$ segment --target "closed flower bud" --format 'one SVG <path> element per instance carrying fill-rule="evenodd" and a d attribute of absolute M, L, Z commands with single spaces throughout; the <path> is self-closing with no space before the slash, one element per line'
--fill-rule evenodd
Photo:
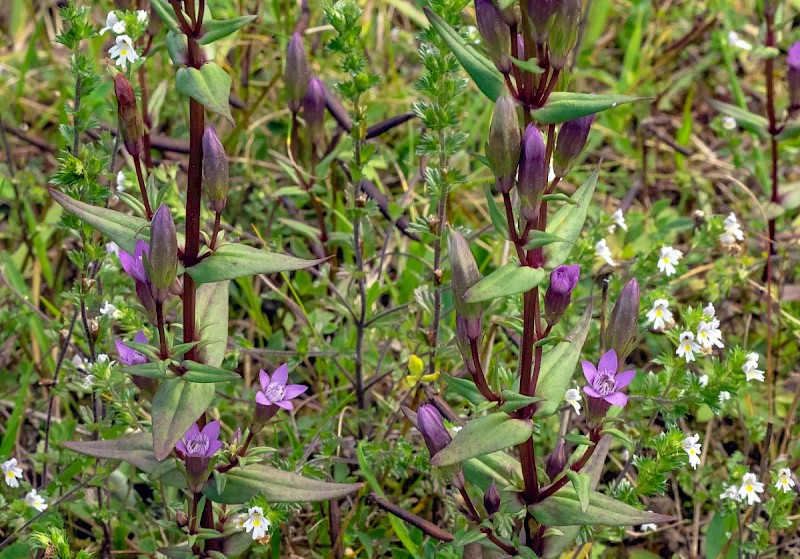
<path fill-rule="evenodd" d="M 519 162 L 521 137 L 515 103 L 511 97 L 506 94 L 497 99 L 493 112 L 488 141 L 486 145 L 486 155 L 495 177 L 496 186 L 499 192 L 507 193 L 513 188 Z"/>
<path fill-rule="evenodd" d="M 284 76 L 287 102 L 290 110 L 295 114 L 299 110 L 308 87 L 310 78 L 310 73 L 305 48 L 302 37 L 298 32 L 294 32 L 288 43 L 284 72 Z"/>
<path fill-rule="evenodd" d="M 544 302 L 545 308 L 545 318 L 550 326 L 554 326 L 563 315 L 571 299 L 571 294 L 578 282 L 580 274 L 580 266 L 576 264 L 574 265 L 563 265 L 559 266 L 552 271 L 550 275 L 550 284 L 545 294 Z"/>
<path fill-rule="evenodd" d="M 143 127 L 141 115 L 138 109 L 135 93 L 130 83 L 122 73 L 117 73 L 115 77 L 115 92 L 117 100 L 118 112 L 118 121 L 121 136 L 126 149 L 131 156 L 137 156 L 141 153 L 143 146 L 142 140 L 143 134 Z"/>
<path fill-rule="evenodd" d="M 437 408 L 431 404 L 424 404 L 417 409 L 417 425 L 431 456 L 432 457 L 451 442 L 452 438 L 444 425 L 442 417 Z"/>
<path fill-rule="evenodd" d="M 202 138 L 203 158 L 203 188 L 211 210 L 217 213 L 222 212 L 225 208 L 229 186 L 229 166 L 227 157 L 214 127 L 210 126 L 205 131 Z"/>
<path fill-rule="evenodd" d="M 579 30 L 582 8 L 581 0 L 559 0 L 550 32 L 548 42 L 550 49 L 550 65 L 555 69 L 562 69 L 567 63 L 570 52 L 576 43 Z"/>
<path fill-rule="evenodd" d="M 188 526 L 189 522 L 189 518 L 187 514 L 183 511 L 176 511 L 175 518 L 176 522 L 179 527 L 184 528 Z"/>
<path fill-rule="evenodd" d="M 508 74 L 511 69 L 511 62 L 509 57 L 510 47 L 510 29 L 501 12 L 492 0 L 475 0 L 475 6 L 477 25 L 479 32 L 496 67 L 501 73 Z"/>
<path fill-rule="evenodd" d="M 563 439 L 561 439 L 554 450 L 546 457 L 546 473 L 551 481 L 555 479 L 555 477 L 563 471 L 566 464 L 566 460 L 565 443 Z"/>
<path fill-rule="evenodd" d="M 150 227 L 150 248 L 148 258 L 148 274 L 155 291 L 154 295 L 159 302 L 164 301 L 176 275 L 178 262 L 177 249 L 177 238 L 175 225 L 170 210 L 166 205 L 161 205 L 153 216 Z"/>
<path fill-rule="evenodd" d="M 488 515 L 492 515 L 498 511 L 500 507 L 500 496 L 494 481 L 493 481 L 485 492 L 483 498 L 484 506 Z"/>
<path fill-rule="evenodd" d="M 529 124 L 522 137 L 522 145 L 520 157 L 518 184 L 521 205 L 520 210 L 521 215 L 529 222 L 533 222 L 538 218 L 541 199 L 546 188 L 548 171 L 546 163 L 546 150 L 542 134 L 535 125 Z"/>
<path fill-rule="evenodd" d="M 571 170 L 581 153 L 586 143 L 591 126 L 597 116 L 593 114 L 578 118 L 567 122 L 561 125 L 558 135 L 555 149 L 553 155 L 553 165 L 556 176 L 563 177 Z"/>
<path fill-rule="evenodd" d="M 636 346 L 638 342 L 638 329 L 640 294 L 638 283 L 634 277 L 625 287 L 620 294 L 612 311 L 605 333 L 604 347 L 615 350 L 620 363 L 624 363 L 626 358 Z"/>
<path fill-rule="evenodd" d="M 303 102 L 303 114 L 311 143 L 315 146 L 321 145 L 324 140 L 324 119 L 326 98 L 326 94 L 324 85 L 320 79 L 315 77 L 310 80 Z"/>
<path fill-rule="evenodd" d="M 151 321 L 155 321 L 156 317 L 156 301 L 154 297 L 152 288 L 150 284 L 145 282 L 137 281 L 135 283 L 135 289 L 141 303 L 145 310 L 148 317 Z"/>
<path fill-rule="evenodd" d="M 790 99 L 790 108 L 795 110 L 800 108 L 800 41 L 793 44 L 789 49 L 787 59 L 787 76 Z"/>
<path fill-rule="evenodd" d="M 454 303 L 457 317 L 462 317 L 465 321 L 465 333 L 470 340 L 476 340 L 480 337 L 481 329 L 481 320 L 483 305 L 475 303 L 465 303 L 464 296 L 469 288 L 479 281 L 482 277 L 466 240 L 458 232 L 452 231 L 448 239 L 448 253 L 452 269 L 452 287 Z"/>
<path fill-rule="evenodd" d="M 534 39 L 539 45 L 543 44 L 547 39 L 550 27 L 552 23 L 552 17 L 556 10 L 557 6 L 557 0 L 527 0 L 528 13 L 528 17 L 532 24 L 534 33 Z"/>

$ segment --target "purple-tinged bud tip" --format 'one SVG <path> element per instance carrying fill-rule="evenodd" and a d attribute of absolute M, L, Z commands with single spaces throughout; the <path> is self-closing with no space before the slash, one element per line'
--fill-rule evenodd
<path fill-rule="evenodd" d="M 509 57 L 510 47 L 510 29 L 501 12 L 492 0 L 475 0 L 475 8 L 477 25 L 479 32 L 496 67 L 501 73 L 508 74 L 511 70 L 511 62 Z"/>
<path fill-rule="evenodd" d="M 534 38 L 537 44 L 543 44 L 547 39 L 550 27 L 552 23 L 552 17 L 557 7 L 557 0 L 527 0 L 527 9 L 528 17 L 533 26 Z"/>
<path fill-rule="evenodd" d="M 143 136 L 143 127 L 141 115 L 138 109 L 135 93 L 130 83 L 122 73 L 117 73 L 115 77 L 115 92 L 117 100 L 118 112 L 118 119 L 121 136 L 126 149 L 131 156 L 137 156 L 141 153 L 143 146 L 142 140 Z"/>
<path fill-rule="evenodd" d="M 553 165 L 556 176 L 563 177 L 572 169 L 581 153 L 586 143 L 590 129 L 597 115 L 592 114 L 569 121 L 561 125 L 558 135 L 556 146 L 553 155 Z"/>
<path fill-rule="evenodd" d="M 488 141 L 486 145 L 486 155 L 495 177 L 496 185 L 499 192 L 507 193 L 513 188 L 519 162 L 521 146 L 521 137 L 515 102 L 509 95 L 503 95 L 497 99 L 493 112 Z"/>
<path fill-rule="evenodd" d="M 541 200 L 547 185 L 547 177 L 548 171 L 546 161 L 546 149 L 542 134 L 534 124 L 529 124 L 522 137 L 522 146 L 520 158 L 518 181 L 518 189 L 521 203 L 520 214 L 529 222 L 534 222 L 538 217 Z"/>
<path fill-rule="evenodd" d="M 203 187 L 211 210 L 218 213 L 223 211 L 226 204 L 229 185 L 229 163 L 222 144 L 213 126 L 209 126 L 205 131 L 202 138 L 203 158 Z"/>
<path fill-rule="evenodd" d="M 552 26 L 549 34 L 548 43 L 550 50 L 550 65 L 555 69 L 559 70 L 565 67 L 570 53 L 577 41 L 582 11 L 582 0 L 558 0 Z"/>
<path fill-rule="evenodd" d="M 553 326 L 560 320 L 569 304 L 571 299 L 571 294 L 578 282 L 580 275 L 580 266 L 576 264 L 574 265 L 562 265 L 553 270 L 550 275 L 550 284 L 545 294 L 545 317 L 549 325 Z"/>
<path fill-rule="evenodd" d="M 286 90 L 286 96 L 289 109 L 294 113 L 298 112 L 300 108 L 308 87 L 310 78 L 310 74 L 306 52 L 302 36 L 296 31 L 291 37 L 288 43 L 286 58 L 284 69 L 284 78 Z"/>
<path fill-rule="evenodd" d="M 459 233 L 452 231 L 448 238 L 448 254 L 452 269 L 452 276 L 451 280 L 452 286 L 454 305 L 456 309 L 456 316 L 465 319 L 465 334 L 472 340 L 477 340 L 480 336 L 483 305 L 479 303 L 465 303 L 464 297 L 469 288 L 479 281 L 482 277 L 466 240 Z"/>
<path fill-rule="evenodd" d="M 566 462 L 565 441 L 561 439 L 553 451 L 546 457 L 546 474 L 552 482 L 564 469 Z"/>
<path fill-rule="evenodd" d="M 493 481 L 485 492 L 483 498 L 484 506 L 488 515 L 492 515 L 498 511 L 500 507 L 500 495 L 495 483 Z"/>
<path fill-rule="evenodd" d="M 303 114 L 311 142 L 314 146 L 320 146 L 324 141 L 324 119 L 326 99 L 326 93 L 324 84 L 319 78 L 315 77 L 310 80 L 303 102 Z"/>
<path fill-rule="evenodd" d="M 156 298 L 161 302 L 165 301 L 169 289 L 176 275 L 178 262 L 176 227 L 169 208 L 165 205 L 161 205 L 153 216 L 150 227 L 150 248 L 147 263 L 150 280 L 157 293 Z"/>
<path fill-rule="evenodd" d="M 417 409 L 417 422 L 418 428 L 422 435 L 431 456 L 432 457 L 451 442 L 452 438 L 444 425 L 442 417 L 437 408 L 431 404 L 424 404 Z"/>
<path fill-rule="evenodd" d="M 633 278 L 623 289 L 612 310 L 606 330 L 604 346 L 615 351 L 620 363 L 622 364 L 638 343 L 640 292 L 637 280 Z"/>

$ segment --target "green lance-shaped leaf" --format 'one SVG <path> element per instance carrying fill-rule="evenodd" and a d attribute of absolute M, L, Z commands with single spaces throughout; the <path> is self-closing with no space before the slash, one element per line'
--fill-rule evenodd
<path fill-rule="evenodd" d="M 549 267 L 554 268 L 562 264 L 567 260 L 575 242 L 579 236 L 586 220 L 588 210 L 597 182 L 599 168 L 596 168 L 592 175 L 586 181 L 570 198 L 573 203 L 565 204 L 555 212 L 547 224 L 546 233 L 565 241 L 550 244 L 545 247 L 546 262 Z"/>
<path fill-rule="evenodd" d="M 226 473 L 227 479 L 223 492 L 218 494 L 215 480 L 209 481 L 202 492 L 213 501 L 225 504 L 238 504 L 245 503 L 262 494 L 266 500 L 273 503 L 280 502 L 294 503 L 326 501 L 340 498 L 357 491 L 362 487 L 362 483 L 339 484 L 309 478 L 262 464 L 248 464 L 245 468 L 237 467 Z"/>
<path fill-rule="evenodd" d="M 230 35 L 246 25 L 256 19 L 255 15 L 247 15 L 228 20 L 218 20 L 208 19 L 203 22 L 202 29 L 202 36 L 198 40 L 198 44 L 203 45 L 207 45 Z"/>
<path fill-rule="evenodd" d="M 144 219 L 84 203 L 54 189 L 48 189 L 54 200 L 69 213 L 98 230 L 124 250 L 130 253 L 134 253 L 134 248 L 137 240 L 149 240 L 149 222 Z"/>
<path fill-rule="evenodd" d="M 167 368 L 170 362 L 166 361 L 155 361 L 131 366 L 123 367 L 123 371 L 131 375 L 148 378 L 163 379 L 171 377 Z"/>
<path fill-rule="evenodd" d="M 752 113 L 746 109 L 737 106 L 714 100 L 710 100 L 709 104 L 718 111 L 723 114 L 734 118 L 739 126 L 763 139 L 767 139 L 769 135 L 768 129 L 769 127 L 767 119 L 763 116 Z"/>
<path fill-rule="evenodd" d="M 465 294 L 464 298 L 467 303 L 476 303 L 528 291 L 539 285 L 544 281 L 546 274 L 543 269 L 523 266 L 513 262 L 499 268 L 473 285 Z"/>
<path fill-rule="evenodd" d="M 197 283 L 212 283 L 260 274 L 267 274 L 304 269 L 321 263 L 325 259 L 306 260 L 282 254 L 269 252 L 241 244 L 223 244 L 212 254 L 194 266 L 185 269 Z"/>
<path fill-rule="evenodd" d="M 210 405 L 214 396 L 214 385 L 210 383 L 196 383 L 188 382 L 180 378 L 164 380 L 154 398 L 152 406 L 153 442 L 153 449 L 158 460 L 164 460 L 172 451 L 175 445 Z"/>
<path fill-rule="evenodd" d="M 556 412 L 563 400 L 566 391 L 569 387 L 586 338 L 588 334 L 592 316 L 592 307 L 591 302 L 579 321 L 565 337 L 566 341 L 561 342 L 543 355 L 535 395 L 544 399 L 536 412 L 536 416 L 549 416 Z"/>
<path fill-rule="evenodd" d="M 627 504 L 595 491 L 590 492 L 588 497 L 589 503 L 585 511 L 582 510 L 578 496 L 572 487 L 565 487 L 543 501 L 529 507 L 530 512 L 539 523 L 549 526 L 575 526 L 590 525 L 613 526 L 625 526 L 652 523 L 664 523 L 674 520 L 673 517 L 637 509 Z"/>
<path fill-rule="evenodd" d="M 515 486 L 515 482 L 522 479 L 522 472 L 520 462 L 503 451 L 499 451 L 467 460 L 463 466 L 465 476 L 468 481 L 476 485 L 485 491 L 493 480 L 499 488 Z"/>
<path fill-rule="evenodd" d="M 431 25 L 442 38 L 462 66 L 474 81 L 483 94 L 493 102 L 506 90 L 503 78 L 493 63 L 464 41 L 462 37 L 439 16 L 427 7 L 423 9 Z"/>
<path fill-rule="evenodd" d="M 472 420 L 457 434 L 451 443 L 433 456 L 431 462 L 433 466 L 440 467 L 462 463 L 466 460 L 487 454 L 520 444 L 529 438 L 533 431 L 533 421 L 527 420 L 515 419 L 504 413 L 492 413 L 492 414 Z"/>
<path fill-rule="evenodd" d="M 227 382 L 241 379 L 238 373 L 224 369 L 191 361 L 184 361 L 182 366 L 186 367 L 187 371 L 181 378 L 186 381 L 192 383 L 212 383 Z"/>
<path fill-rule="evenodd" d="M 229 99 L 231 86 L 231 79 L 226 71 L 212 61 L 203 65 L 200 69 L 185 67 L 178 70 L 176 77 L 176 89 L 199 102 L 207 109 L 224 117 L 232 124 L 235 124 L 230 111 Z"/>
<path fill-rule="evenodd" d="M 172 7 L 167 0 L 151 0 L 150 4 L 153 9 L 172 32 L 181 33 L 179 24 L 176 18 Z"/>
<path fill-rule="evenodd" d="M 229 280 L 215 283 L 207 283 L 200 285 L 197 291 L 196 318 L 202 343 L 199 349 L 199 359 L 201 363 L 216 367 L 220 366 L 223 360 L 228 338 L 228 320 Z"/>
<path fill-rule="evenodd" d="M 557 124 L 569 121 L 581 117 L 601 112 L 620 105 L 645 99 L 646 98 L 614 94 L 595 94 L 564 92 L 553 92 L 543 107 L 533 110 L 532 114 L 535 121 L 541 124 Z"/>
<path fill-rule="evenodd" d="M 458 394 L 465 398 L 474 405 L 478 405 L 486 402 L 486 400 L 477 388 L 472 380 L 452 376 L 445 374 L 443 378 L 448 385 L 448 387 Z"/>
<path fill-rule="evenodd" d="M 590 487 L 590 477 L 587 473 L 581 472 L 577 472 L 569 468 L 566 472 L 566 476 L 570 481 L 578 499 L 581 512 L 586 512 L 590 503 L 589 501 Z"/>

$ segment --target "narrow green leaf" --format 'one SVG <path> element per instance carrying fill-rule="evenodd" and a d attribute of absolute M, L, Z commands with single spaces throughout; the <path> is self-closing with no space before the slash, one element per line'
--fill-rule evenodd
<path fill-rule="evenodd" d="M 566 204 L 557 210 L 547 223 L 546 234 L 562 239 L 564 242 L 556 243 L 546 246 L 545 251 L 546 261 L 549 267 L 554 268 L 562 264 L 567 260 L 575 242 L 580 235 L 587 217 L 588 210 L 597 182 L 599 166 L 582 186 L 572 195 L 571 199 L 575 204 Z"/>
<path fill-rule="evenodd" d="M 575 244 L 545 231 L 534 230 L 529 233 L 529 241 L 525 247 L 527 249 L 537 248 L 560 242 L 563 243 Z"/>
<path fill-rule="evenodd" d="M 442 376 L 449 388 L 475 405 L 478 405 L 487 401 L 480 393 L 472 380 L 464 378 L 460 378 L 445 374 Z"/>
<path fill-rule="evenodd" d="M 462 463 L 468 459 L 487 454 L 520 444 L 529 438 L 533 431 L 533 422 L 528 420 L 515 419 L 504 413 L 498 412 L 472 420 L 456 435 L 452 442 L 432 457 L 431 462 L 433 466 L 440 467 Z"/>
<path fill-rule="evenodd" d="M 567 469 L 565 473 L 566 477 L 570 480 L 578 498 L 581 512 L 585 513 L 588 509 L 589 505 L 590 481 L 589 475 L 585 473 L 577 472 L 571 469 Z"/>
<path fill-rule="evenodd" d="M 516 391 L 507 389 L 502 391 L 501 395 L 503 399 L 503 403 L 499 408 L 500 411 L 507 412 L 512 412 L 529 405 L 542 401 L 542 398 L 533 396 L 525 396 L 520 394 Z"/>
<path fill-rule="evenodd" d="M 473 285 L 464 295 L 465 303 L 477 303 L 528 291 L 542 283 L 546 276 L 545 270 L 538 268 L 532 268 L 514 263 L 510 263 L 496 270 Z"/>
<path fill-rule="evenodd" d="M 509 239 L 508 225 L 504 210 L 501 210 L 497 203 L 496 203 L 488 185 L 484 187 L 484 189 L 491 220 L 496 230 L 501 237 L 505 239 Z"/>
<path fill-rule="evenodd" d="M 516 66 L 526 72 L 533 74 L 540 74 L 544 71 L 538 64 L 537 59 L 533 58 L 526 61 L 521 60 L 511 57 L 511 62 Z"/>
<path fill-rule="evenodd" d="M 227 382 L 235 380 L 240 380 L 241 376 L 235 372 L 220 368 L 191 361 L 184 361 L 182 366 L 186 367 L 187 371 L 181 378 L 187 382 L 198 383 L 210 383 Z"/>
<path fill-rule="evenodd" d="M 431 25 L 442 38 L 465 70 L 470 76 L 484 95 L 493 102 L 506 90 L 503 78 L 492 62 L 482 55 L 475 49 L 466 43 L 462 37 L 439 16 L 425 6 L 423 10 Z"/>
<path fill-rule="evenodd" d="M 228 20 L 218 20 L 208 19 L 203 22 L 202 29 L 202 35 L 198 40 L 199 45 L 207 45 L 230 35 L 246 25 L 256 19 L 255 15 L 247 15 Z"/>
<path fill-rule="evenodd" d="M 613 526 L 625 526 L 652 523 L 666 523 L 675 519 L 672 517 L 638 509 L 595 491 L 590 492 L 588 497 L 589 503 L 585 511 L 581 511 L 581 506 L 577 493 L 571 488 L 565 487 L 543 501 L 529 507 L 530 512 L 539 523 L 550 526 L 575 526 L 590 525 Z"/>
<path fill-rule="evenodd" d="M 532 111 L 534 120 L 542 124 L 557 124 L 573 120 L 577 118 L 601 112 L 620 105 L 645 99 L 646 98 L 614 94 L 595 94 L 564 92 L 553 92 L 543 107 Z"/>
<path fill-rule="evenodd" d="M 721 113 L 734 118 L 739 126 L 763 139 L 769 138 L 768 125 L 767 119 L 763 116 L 752 113 L 746 109 L 740 107 L 715 100 L 710 100 L 709 104 Z"/>
<path fill-rule="evenodd" d="M 212 62 L 208 62 L 199 69 L 188 67 L 178 69 L 176 77 L 176 88 L 178 92 L 185 94 L 199 102 L 207 109 L 226 118 L 231 124 L 235 124 L 230 111 L 229 99 L 231 86 L 231 78 L 224 69 Z"/>
<path fill-rule="evenodd" d="M 621 441 L 627 446 L 632 448 L 633 444 L 632 440 L 620 430 L 615 428 L 606 428 L 602 430 L 602 434 L 608 434 L 617 439 Z"/>
<path fill-rule="evenodd" d="M 166 368 L 167 362 L 157 361 L 142 364 L 124 367 L 122 368 L 123 372 L 133 375 L 143 377 L 161 379 L 168 378 L 169 376 Z"/>
<path fill-rule="evenodd" d="M 514 458 L 510 456 L 504 451 L 498 451 L 469 459 L 463 463 L 464 472 L 468 481 L 475 484 L 485 491 L 493 481 L 500 487 L 515 487 L 515 481 L 522 480 L 521 464 Z"/>
<path fill-rule="evenodd" d="M 174 13 L 173 9 L 167 0 L 151 0 L 150 4 L 153 9 L 169 29 L 176 33 L 180 33 L 180 27 Z"/>
<path fill-rule="evenodd" d="M 304 269 L 318 264 L 324 260 L 306 260 L 286 255 L 269 252 L 238 243 L 221 245 L 214 253 L 195 265 L 185 269 L 197 283 L 212 283 L 260 274 L 267 274 Z"/>
<path fill-rule="evenodd" d="M 173 378 L 162 382 L 152 404 L 153 446 L 156 458 L 163 461 L 172 451 L 176 443 L 184 436 L 186 432 L 209 407 L 214 397 L 214 385 L 188 382 L 180 378 Z"/>
<path fill-rule="evenodd" d="M 229 286 L 229 281 L 211 283 L 204 283 L 197 288 L 196 317 L 202 344 L 198 351 L 200 362 L 217 367 L 221 365 L 223 361 L 228 338 Z"/>
<path fill-rule="evenodd" d="M 791 122 L 786 124 L 776 138 L 780 141 L 791 140 L 800 137 L 800 123 L 796 122 Z"/>

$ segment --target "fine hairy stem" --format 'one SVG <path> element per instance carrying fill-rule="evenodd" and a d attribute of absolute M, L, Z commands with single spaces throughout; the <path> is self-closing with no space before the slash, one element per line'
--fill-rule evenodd
<path fill-rule="evenodd" d="M 362 222 L 360 212 L 365 202 L 365 197 L 360 192 L 358 181 L 353 180 L 353 196 L 356 213 L 353 226 L 353 245 L 356 270 L 356 281 L 359 297 L 359 311 L 356 322 L 356 341 L 354 371 L 355 388 L 358 408 L 364 410 L 365 404 L 363 369 L 363 346 L 366 318 L 366 310 L 367 300 L 364 276 L 363 246 L 361 238 L 361 228 Z M 360 132 L 354 127 L 353 135 L 355 150 L 354 154 L 357 173 L 361 174 L 361 140 L 359 136 Z M 358 106 L 356 102 L 356 109 L 358 112 Z"/>
<path fill-rule="evenodd" d="M 159 339 L 160 357 L 165 360 L 169 355 L 165 332 L 165 325 L 163 303 L 157 302 L 155 306 Z"/>
<path fill-rule="evenodd" d="M 142 170 L 142 165 L 139 155 L 133 156 L 133 158 L 140 192 L 145 209 L 147 219 L 151 221 L 153 214 L 152 207 L 151 207 Z"/>
<path fill-rule="evenodd" d="M 439 130 L 439 148 L 438 161 L 440 176 L 444 178 L 441 182 L 435 218 L 434 260 L 433 265 L 434 288 L 433 317 L 430 329 L 428 333 L 428 342 L 431 349 L 431 353 L 428 365 L 428 374 L 434 374 L 436 370 L 436 355 L 438 343 L 439 329 L 441 318 L 441 287 L 442 273 L 441 269 L 443 236 L 444 228 L 447 218 L 447 208 L 449 192 L 449 186 L 446 179 L 447 175 L 448 158 L 444 149 L 445 141 L 444 132 Z M 492 393 L 486 386 L 487 392 Z M 485 377 L 483 381 L 485 386 Z"/>
<path fill-rule="evenodd" d="M 478 347 L 477 340 L 470 340 L 471 353 L 474 370 L 473 379 L 479 391 L 488 401 L 499 401 L 498 396 L 493 393 L 486 380 L 482 365 Z"/>

